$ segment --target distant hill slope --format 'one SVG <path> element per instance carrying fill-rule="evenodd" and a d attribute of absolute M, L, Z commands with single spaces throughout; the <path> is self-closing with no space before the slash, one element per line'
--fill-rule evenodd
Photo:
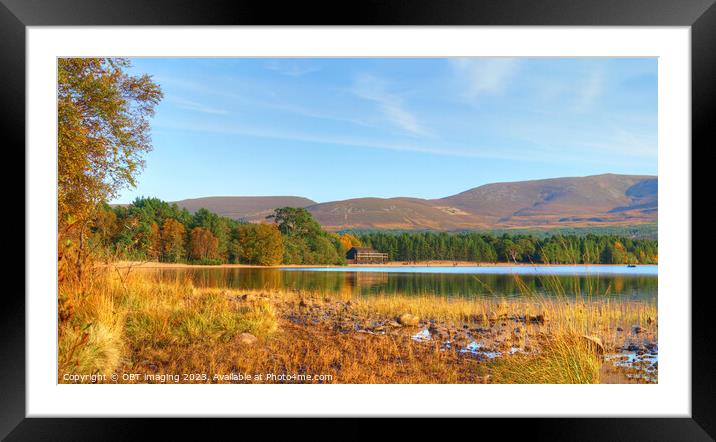
<path fill-rule="evenodd" d="M 461 225 L 469 227 L 479 222 L 473 215 L 466 217 L 460 214 L 454 214 L 435 205 L 431 201 L 413 198 L 361 198 L 318 204 L 307 208 L 322 225 L 330 230 L 371 228 L 378 229 L 424 229 L 447 230 L 454 229 Z"/>
<path fill-rule="evenodd" d="M 285 207 L 306 207 L 317 203 L 307 198 L 292 196 L 256 196 L 250 197 L 224 196 L 222 197 L 208 197 L 182 200 L 175 203 L 180 207 L 185 208 L 193 213 L 199 209 L 204 208 L 212 212 L 235 219 L 244 219 L 250 221 L 255 221 L 264 218 L 272 213 L 276 208 Z"/>
<path fill-rule="evenodd" d="M 656 215 L 658 196 L 658 179 L 653 176 L 645 176 L 607 174 L 585 177 L 562 178 L 484 185 L 438 201 L 442 204 L 455 207 L 478 216 L 486 223 L 512 226 L 574 222 L 616 222 L 630 220 L 656 220 Z"/>
<path fill-rule="evenodd" d="M 316 204 L 309 199 L 297 197 L 214 197 L 180 201 L 176 203 L 192 211 L 202 207 L 225 216 L 253 221 L 262 219 L 276 208 L 286 206 L 307 208 L 325 228 L 330 230 L 353 229 L 415 229 L 448 230 L 540 227 L 594 226 L 636 224 L 656 221 L 658 212 L 658 177 L 649 176 L 605 174 L 585 177 L 574 177 L 515 182 L 487 184 L 455 195 L 433 200 L 414 198 L 360 198 Z"/>
<path fill-rule="evenodd" d="M 522 227 L 575 226 L 653 222 L 657 220 L 658 200 L 658 178 L 653 176 L 607 175 L 488 184 L 445 198 L 433 200 L 410 198 L 365 198 L 331 202 L 309 206 L 308 209 L 324 227 L 335 230 L 347 228 L 366 229 L 425 229 L 448 230 Z"/>

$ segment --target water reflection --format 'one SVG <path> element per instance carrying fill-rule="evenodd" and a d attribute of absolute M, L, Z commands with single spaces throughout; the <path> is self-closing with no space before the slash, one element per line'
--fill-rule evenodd
<path fill-rule="evenodd" d="M 487 297 L 496 296 L 519 297 L 527 293 L 545 296 L 565 295 L 608 296 L 639 300 L 655 300 L 657 296 L 658 277 L 654 275 L 611 275 L 607 274 L 563 275 L 466 274 L 345 271 L 317 271 L 250 268 L 185 268 L 181 269 L 142 269 L 141 272 L 152 272 L 164 280 L 190 278 L 196 287 L 223 287 L 237 289 L 254 289 L 275 290 L 282 289 L 314 291 L 326 293 L 346 293 L 363 295 L 380 294 L 425 294 L 468 297 L 481 296 Z"/>

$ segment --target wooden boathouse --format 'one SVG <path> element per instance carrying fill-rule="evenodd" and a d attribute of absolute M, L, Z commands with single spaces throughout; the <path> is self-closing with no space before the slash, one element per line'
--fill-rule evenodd
<path fill-rule="evenodd" d="M 388 254 L 378 252 L 371 248 L 365 247 L 352 247 L 347 253 L 346 258 L 349 264 L 385 264 L 388 260 Z"/>

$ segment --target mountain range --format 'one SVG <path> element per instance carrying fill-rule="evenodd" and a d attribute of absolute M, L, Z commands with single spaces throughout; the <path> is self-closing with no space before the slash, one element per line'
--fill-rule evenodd
<path fill-rule="evenodd" d="M 487 184 L 439 199 L 424 199 L 407 197 L 385 198 L 360 198 L 318 203 L 307 198 L 292 196 L 230 196 L 198 198 L 176 201 L 178 205 L 192 212 L 202 207 L 218 214 L 236 219 L 257 222 L 265 219 L 276 207 L 305 207 L 327 230 L 358 229 L 452 230 L 540 227 L 560 227 L 640 224 L 657 221 L 658 211 L 658 180 L 657 176 L 604 174 L 584 177 L 571 177 Z"/>

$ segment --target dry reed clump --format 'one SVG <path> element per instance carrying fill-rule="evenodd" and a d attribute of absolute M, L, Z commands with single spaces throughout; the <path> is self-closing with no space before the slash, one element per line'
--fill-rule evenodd
<path fill-rule="evenodd" d="M 89 294 L 76 285 L 60 287 L 58 302 L 59 317 L 58 336 L 58 373 L 72 372 L 77 373 L 106 374 L 112 371 L 120 365 L 125 343 L 122 334 L 125 316 L 124 311 L 116 308 L 112 293 L 100 283 L 93 286 Z"/>
<path fill-rule="evenodd" d="M 537 355 L 516 355 L 495 360 L 490 367 L 493 383 L 521 384 L 595 384 L 600 382 L 600 370 L 602 362 L 594 348 L 589 342 L 572 335 L 553 336 Z"/>
<path fill-rule="evenodd" d="M 134 307 L 128 311 L 126 331 L 128 338 L 136 345 L 166 346 L 171 345 L 185 345 L 198 340 L 229 341 L 241 333 L 250 333 L 257 336 L 268 336 L 277 330 L 276 314 L 272 305 L 265 301 L 260 301 L 242 304 L 236 302 L 226 294 L 216 293 L 204 293 L 190 287 L 178 286 L 164 287 L 160 290 L 140 292 L 133 290 L 131 296 L 155 298 L 137 308 L 137 303 L 133 301 Z M 184 292 L 185 296 L 176 296 Z"/>

